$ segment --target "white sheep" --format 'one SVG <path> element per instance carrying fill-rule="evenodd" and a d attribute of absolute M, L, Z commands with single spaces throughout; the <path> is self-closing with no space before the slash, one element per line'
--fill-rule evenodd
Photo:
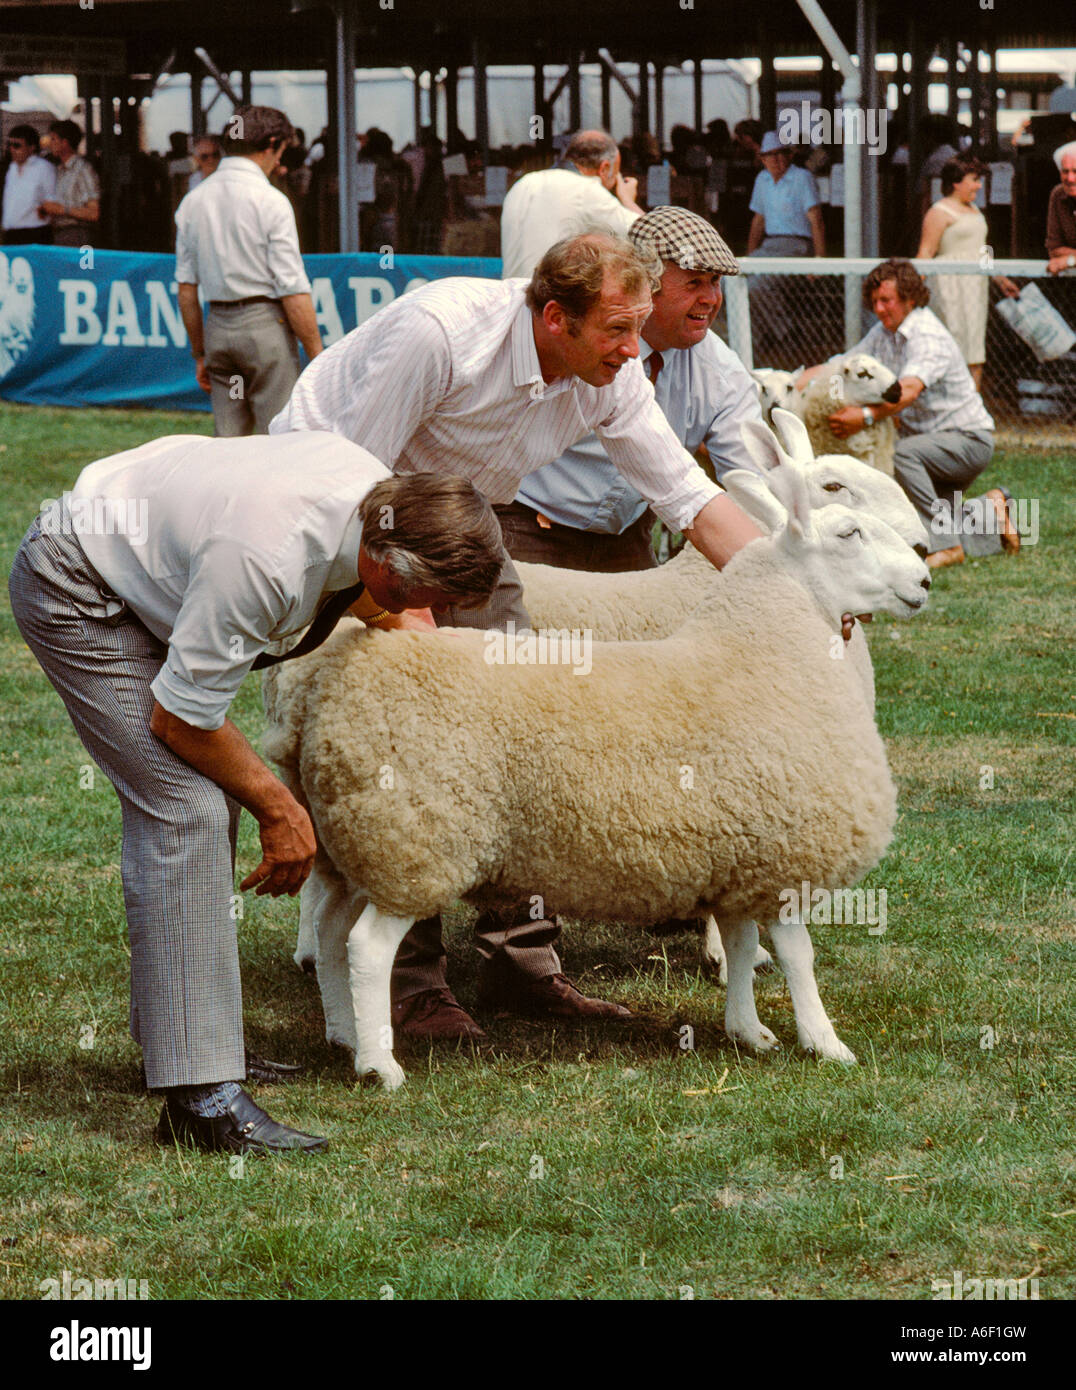
<path fill-rule="evenodd" d="M 865 693 L 851 663 L 837 658 L 842 611 L 912 613 L 926 602 L 927 567 L 885 522 L 835 506 L 812 511 L 804 475 L 787 459 L 777 488 L 790 520 L 775 537 L 754 542 L 733 557 L 705 602 L 673 636 L 657 642 L 595 643 L 590 674 L 579 679 L 570 665 L 491 664 L 499 635 L 463 630 L 426 634 L 345 628 L 326 642 L 321 658 L 276 669 L 266 750 L 310 807 L 323 853 L 345 880 L 336 909 L 319 914 L 318 967 L 329 1039 L 353 1048 L 358 1075 L 375 1074 L 392 1090 L 404 1079 L 391 1051 L 389 979 L 395 951 L 411 924 L 463 898 L 473 902 L 514 901 L 541 893 L 572 917 L 639 921 L 716 911 L 730 964 L 725 1030 L 758 1051 L 777 1045 L 755 1012 L 752 977 L 759 918 L 767 923 L 790 988 L 800 1044 L 824 1057 L 855 1061 L 827 1018 L 814 982 L 810 939 L 801 920 L 778 921 L 780 892 L 803 881 L 831 890 L 857 882 L 885 852 L 895 817 L 895 792 Z"/>
<path fill-rule="evenodd" d="M 777 369 L 755 368 L 750 373 L 756 384 L 762 418 L 769 425 L 773 425 L 772 413 L 777 407 L 802 417 L 802 395 L 795 383 L 805 368 L 801 367 L 791 373 Z"/>
<path fill-rule="evenodd" d="M 894 470 L 893 457 L 897 439 L 896 428 L 891 418 L 879 421 L 843 439 L 834 434 L 829 425 L 829 417 L 845 406 L 867 406 L 881 402 L 894 403 L 900 398 L 899 381 L 893 372 L 868 354 L 854 353 L 826 365 L 826 369 L 809 381 L 803 393 L 799 413 L 805 424 L 815 454 L 850 454 L 892 478 Z"/>
<path fill-rule="evenodd" d="M 672 634 L 721 581 L 721 573 L 690 544 L 671 561 L 654 569 L 610 574 L 586 574 L 550 566 L 517 562 L 527 610 L 536 630 L 585 629 L 597 641 L 661 639 Z M 925 556 L 928 536 L 916 510 L 897 483 L 847 455 L 814 459 L 803 422 L 779 408 L 773 420 L 781 442 L 768 435 L 747 437 L 747 446 L 768 487 L 762 489 L 746 470 L 732 470 L 725 481 L 738 502 L 767 533 L 784 524 L 786 514 L 771 489 L 789 458 L 801 464 L 813 508 L 838 503 L 884 520 L 909 544 Z M 300 897 L 300 925 L 294 960 L 302 969 L 313 970 L 316 954 L 316 923 L 325 903 L 338 901 L 340 893 L 308 884 Z M 863 682 L 872 711 L 874 706 L 873 672 L 863 631 L 857 626 L 846 652 Z M 704 935 L 703 957 L 717 972 L 721 985 L 727 982 L 727 966 L 716 922 L 710 917 Z M 757 964 L 769 964 L 769 954 L 760 947 Z M 266 704 L 273 698 L 269 676 L 266 680 Z"/>

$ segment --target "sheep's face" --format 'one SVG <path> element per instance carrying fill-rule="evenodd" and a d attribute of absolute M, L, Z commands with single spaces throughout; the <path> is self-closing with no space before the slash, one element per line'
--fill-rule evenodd
<path fill-rule="evenodd" d="M 923 556 L 927 553 L 929 536 L 914 507 L 900 486 L 892 479 L 870 466 L 848 455 L 824 455 L 805 466 L 812 507 L 817 508 L 837 504 L 880 518 L 893 528 L 903 541 Z"/>
<path fill-rule="evenodd" d="M 838 623 L 843 612 L 861 614 L 887 612 L 902 619 L 910 616 L 925 606 L 931 578 L 926 564 L 888 524 L 877 517 L 837 505 L 810 512 L 810 524 L 797 532 L 792 522 L 782 540 L 795 553 L 798 572 L 828 615 Z"/>
<path fill-rule="evenodd" d="M 795 380 L 799 373 L 791 373 L 773 369 L 757 369 L 751 373 L 758 390 L 761 414 L 765 421 L 772 424 L 772 412 L 774 408 L 795 410 L 794 404 L 797 393 Z"/>
<path fill-rule="evenodd" d="M 900 384 L 894 373 L 868 354 L 859 353 L 850 355 L 844 359 L 839 372 L 840 389 L 843 394 L 844 403 L 850 405 L 866 405 L 883 401 L 892 405 L 900 399 Z"/>

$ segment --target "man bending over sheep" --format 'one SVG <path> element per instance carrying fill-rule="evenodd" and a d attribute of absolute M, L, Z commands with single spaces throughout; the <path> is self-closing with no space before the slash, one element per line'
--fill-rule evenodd
<path fill-rule="evenodd" d="M 930 535 L 929 567 L 939 568 L 991 553 L 1018 553 L 1021 539 L 1008 511 L 1009 492 L 998 486 L 954 511 L 956 494 L 975 480 L 988 466 L 994 451 L 994 422 L 984 405 L 955 339 L 928 307 L 931 291 L 909 260 L 894 258 L 877 265 L 863 280 L 863 300 L 880 320 L 850 353 L 868 353 L 897 375 L 902 390 L 897 402 L 842 407 L 829 417 L 830 428 L 841 439 L 893 416 L 899 437 L 894 456 L 894 475 L 920 513 Z M 808 370 L 798 381 L 800 386 L 829 368 L 827 362 Z"/>
<path fill-rule="evenodd" d="M 258 819 L 263 859 L 240 887 L 274 895 L 297 893 L 312 869 L 317 842 L 308 812 L 264 764 L 226 714 L 241 682 L 271 642 L 314 624 L 299 646 L 309 650 L 346 607 L 375 623 L 402 609 L 482 602 L 494 588 L 504 557 L 499 528 L 488 504 L 465 479 L 427 474 L 395 478 L 371 454 L 331 433 L 274 438 L 168 437 L 89 465 L 63 500 L 45 508 L 23 539 L 9 580 L 13 611 L 21 632 L 60 695 L 85 746 L 116 788 L 123 810 L 122 873 L 131 951 L 131 1032 L 142 1048 L 147 1086 L 166 1093 L 156 1139 L 236 1152 L 324 1149 L 327 1141 L 274 1122 L 239 1086 L 247 1074 L 233 892 L 236 833 L 241 806 Z M 134 501 L 143 527 L 95 526 L 94 517 L 128 518 Z"/>
<path fill-rule="evenodd" d="M 306 429 L 333 430 L 360 444 L 397 474 L 426 469 L 465 475 L 495 503 L 510 503 L 524 477 L 594 430 L 616 468 L 666 522 L 686 535 L 717 568 L 761 532 L 700 469 L 665 419 L 638 359 L 640 331 L 652 312 L 652 276 L 629 244 L 606 235 L 590 234 L 555 243 L 539 263 L 531 281 L 451 278 L 433 282 L 397 299 L 316 358 L 302 374 L 285 409 L 270 423 L 270 434 Z M 512 981 L 503 1005 L 558 1017 L 627 1016 L 621 1007 L 584 997 L 565 977 L 551 943 L 558 929 L 552 920 L 531 920 L 529 902 L 517 914 L 483 918 L 483 976 Z M 400 947 L 393 976 L 393 1025 L 401 1032 L 419 1036 L 482 1037 L 481 1031 L 456 1002 L 446 985 L 439 921 L 431 919 L 415 925 Z M 481 613 L 456 605 L 437 623 L 491 629 L 529 626 L 516 570 L 507 560 L 492 602 Z"/>

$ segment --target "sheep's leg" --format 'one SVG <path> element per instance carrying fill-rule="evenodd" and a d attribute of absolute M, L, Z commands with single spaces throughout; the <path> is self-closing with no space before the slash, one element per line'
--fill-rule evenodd
<path fill-rule="evenodd" d="M 387 1090 L 395 1090 L 404 1083 L 404 1072 L 392 1055 L 390 984 L 392 966 L 399 945 L 416 919 L 412 917 L 396 917 L 380 912 L 373 903 L 368 903 L 350 932 L 347 943 L 347 952 L 357 1043 L 355 1058 L 355 1070 L 359 1078 L 376 1073 Z"/>
<path fill-rule="evenodd" d="M 316 936 L 316 971 L 322 999 L 326 1039 L 330 1044 L 342 1046 L 354 1052 L 357 1047 L 354 1010 L 349 979 L 348 960 L 348 935 L 365 901 L 350 890 L 344 879 L 335 873 L 326 874 L 317 863 L 303 890 L 303 896 L 309 895 L 309 923 Z"/>
<path fill-rule="evenodd" d="M 328 885 L 319 873 L 316 865 L 300 892 L 300 916 L 296 948 L 293 957 L 296 965 L 308 974 L 316 968 L 317 952 L 317 929 L 316 925 L 324 895 L 329 891 Z"/>
<path fill-rule="evenodd" d="M 758 943 L 758 927 L 752 920 L 731 923 L 721 922 L 720 931 L 728 964 L 728 980 L 725 1016 L 725 1030 L 728 1036 L 759 1053 L 771 1050 L 779 1045 L 776 1036 L 762 1025 L 757 1014 L 754 997 L 754 966 Z"/>
<path fill-rule="evenodd" d="M 786 977 L 795 1015 L 800 1046 L 820 1057 L 851 1064 L 857 1062 L 854 1053 L 840 1041 L 820 999 L 813 968 L 814 949 L 806 927 L 800 920 L 772 924 L 769 929 L 779 962 Z"/>
<path fill-rule="evenodd" d="M 704 965 L 717 970 L 719 983 L 725 987 L 728 982 L 728 970 L 726 957 L 717 921 L 713 915 L 709 915 L 706 920 L 703 950 Z M 770 968 L 773 964 L 772 956 L 766 949 L 759 945 L 756 952 L 753 969 Z"/>

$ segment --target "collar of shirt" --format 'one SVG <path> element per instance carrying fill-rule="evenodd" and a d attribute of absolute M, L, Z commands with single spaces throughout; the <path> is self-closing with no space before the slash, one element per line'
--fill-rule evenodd
<path fill-rule="evenodd" d="M 362 525 L 356 509 L 348 523 L 338 551 L 329 568 L 324 587 L 325 592 L 333 592 L 350 587 L 359 581 L 358 558 L 362 532 Z"/>
<path fill-rule="evenodd" d="M 221 159 L 217 172 L 226 172 L 233 173 L 243 176 L 253 176 L 268 184 L 268 177 L 262 169 L 249 158 L 245 156 L 226 156 Z"/>
<path fill-rule="evenodd" d="M 570 387 L 573 380 L 571 376 L 559 377 L 550 382 L 545 382 L 534 338 L 533 319 L 532 312 L 524 298 L 512 324 L 510 334 L 512 377 L 515 386 L 530 389 L 541 385 L 541 391 L 535 398 L 547 398 Z"/>

